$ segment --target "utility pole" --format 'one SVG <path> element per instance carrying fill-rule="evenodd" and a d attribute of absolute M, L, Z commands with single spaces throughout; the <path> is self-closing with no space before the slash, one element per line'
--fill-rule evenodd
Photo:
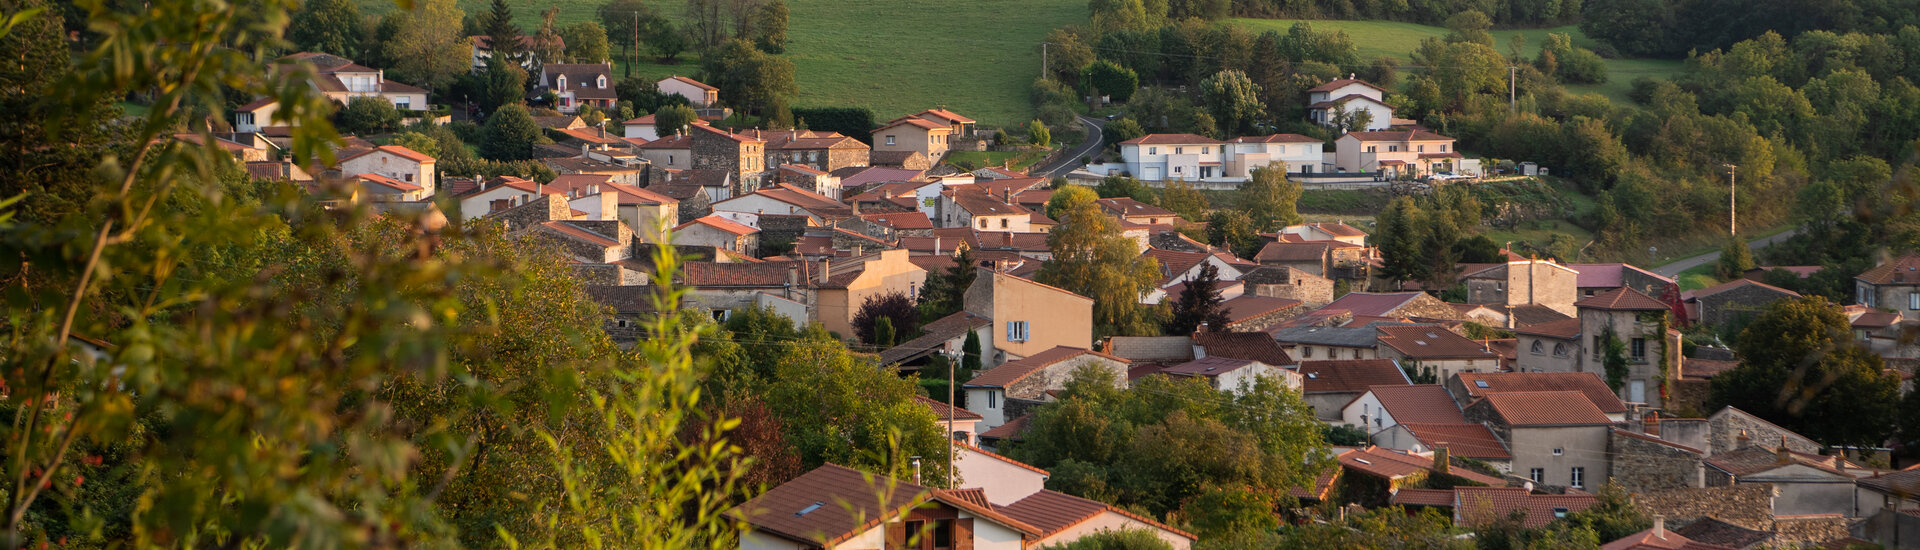
<path fill-rule="evenodd" d="M 1042 78 L 1046 78 L 1049 70 L 1048 57 L 1048 48 L 1047 50 L 1048 43 L 1042 41 L 1043 59 L 1043 65 Z"/>
<path fill-rule="evenodd" d="M 638 11 L 631 12 L 632 20 L 630 27 L 630 41 L 628 45 L 628 64 L 624 73 L 625 76 L 631 76 L 632 65 L 636 64 L 638 52 L 640 45 L 638 41 Z"/>
<path fill-rule="evenodd" d="M 1518 110 L 1516 101 L 1517 93 L 1517 66 L 1509 66 L 1510 72 L 1510 111 Z"/>
<path fill-rule="evenodd" d="M 1729 220 L 1730 236 L 1737 235 L 1737 220 L 1736 183 L 1737 165 L 1731 164 L 1724 165 L 1729 168 Z"/>

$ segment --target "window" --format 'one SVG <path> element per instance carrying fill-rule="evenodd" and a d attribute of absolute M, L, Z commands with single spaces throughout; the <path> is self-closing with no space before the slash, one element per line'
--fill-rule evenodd
<path fill-rule="evenodd" d="M 1377 146 L 1367 146 L 1366 151 L 1368 153 L 1376 153 L 1377 151 Z"/>
<path fill-rule="evenodd" d="M 1157 147 L 1149 147 L 1148 150 L 1148 154 L 1157 154 Z"/>
<path fill-rule="evenodd" d="M 953 548 L 953 520 L 938 520 L 935 523 L 932 533 L 932 546 L 935 548 Z"/>
<path fill-rule="evenodd" d="M 1175 150 L 1174 154 L 1183 154 L 1184 152 L 1184 148 L 1182 147 L 1176 147 Z"/>
<path fill-rule="evenodd" d="M 1210 154 L 1210 147 L 1203 147 L 1202 149 L 1202 153 L 1203 155 Z"/>
<path fill-rule="evenodd" d="M 1009 220 L 1003 217 L 1000 221 L 1000 228 L 1005 229 L 1009 228 Z"/>
<path fill-rule="evenodd" d="M 1313 348 L 1310 346 L 1302 346 L 1301 349 L 1303 358 L 1311 358 L 1313 355 Z"/>
<path fill-rule="evenodd" d="M 409 182 L 409 183 L 414 181 L 414 174 L 404 174 L 404 181 Z"/>
<path fill-rule="evenodd" d="M 1182 173 L 1183 171 L 1183 167 L 1179 166 L 1175 166 L 1173 170 L 1174 173 Z"/>
<path fill-rule="evenodd" d="M 1399 146 L 1397 145 L 1389 145 L 1388 148 L 1388 152 L 1398 152 L 1399 150 Z"/>
<path fill-rule="evenodd" d="M 1536 355 L 1544 354 L 1544 342 L 1536 340 L 1532 344 L 1530 348 L 1530 352 Z"/>
<path fill-rule="evenodd" d="M 1568 346 L 1563 343 L 1555 343 L 1552 354 L 1557 357 L 1568 357 Z"/>
<path fill-rule="evenodd" d="M 1417 145 L 1416 148 L 1416 152 L 1425 152 L 1425 145 Z"/>
<path fill-rule="evenodd" d="M 393 99 L 396 109 L 403 110 L 411 110 L 409 97 L 398 97 Z"/>
<path fill-rule="evenodd" d="M 1571 470 L 1571 477 L 1570 486 L 1576 488 L 1584 488 L 1584 467 L 1573 467 Z"/>
<path fill-rule="evenodd" d="M 1920 310 L 1920 293 L 1910 292 L 1909 295 L 1909 310 Z"/>
<path fill-rule="evenodd" d="M 670 154 L 668 157 L 668 161 L 667 164 L 671 165 L 675 164 L 675 156 Z"/>
<path fill-rule="evenodd" d="M 982 230 L 988 228 L 988 222 L 985 218 L 979 219 L 979 225 Z"/>
<path fill-rule="evenodd" d="M 904 522 L 905 526 L 904 532 L 909 540 L 917 540 L 921 535 L 923 531 L 924 521 L 916 520 Z"/>
<path fill-rule="evenodd" d="M 1011 321 L 1007 323 L 1007 340 L 1011 342 L 1027 342 L 1030 335 L 1029 332 L 1029 325 L 1027 321 Z"/>
<path fill-rule="evenodd" d="M 1448 152 L 1448 145 L 1446 144 L 1441 144 L 1440 147 L 1439 151 L 1443 153 Z"/>
<path fill-rule="evenodd" d="M 1630 347 L 1632 358 L 1644 360 L 1646 356 L 1646 342 L 1644 338 L 1632 338 L 1630 342 Z"/>
<path fill-rule="evenodd" d="M 896 136 L 892 135 L 886 135 L 885 138 L 885 144 L 890 146 L 896 144 Z"/>
<path fill-rule="evenodd" d="M 556 77 L 556 88 L 564 90 L 566 87 L 566 77 L 563 75 L 559 75 L 561 76 Z"/>
<path fill-rule="evenodd" d="M 1564 448 L 1555 448 L 1551 451 L 1553 456 L 1564 456 Z"/>
<path fill-rule="evenodd" d="M 597 88 L 607 88 L 606 78 L 604 75 L 598 77 L 596 85 Z"/>
<path fill-rule="evenodd" d="M 998 400 L 999 392 L 990 390 L 986 392 L 987 394 L 987 407 L 990 409 L 998 409 Z"/>
<path fill-rule="evenodd" d="M 1544 468 L 1532 468 L 1529 473 L 1529 477 L 1535 484 L 1544 483 Z"/>
<path fill-rule="evenodd" d="M 1570 510 L 1564 507 L 1553 507 L 1554 518 L 1565 518 Z"/>

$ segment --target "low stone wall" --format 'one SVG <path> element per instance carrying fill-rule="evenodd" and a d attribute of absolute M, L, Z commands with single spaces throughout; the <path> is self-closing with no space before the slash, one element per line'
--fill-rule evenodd
<path fill-rule="evenodd" d="M 1657 441 L 1648 440 L 1648 436 L 1629 433 L 1616 429 L 1610 433 L 1610 451 L 1613 455 L 1611 476 L 1613 481 L 1631 493 L 1700 487 L 1702 483 L 1701 455 Z"/>
<path fill-rule="evenodd" d="M 1776 489 L 1770 484 L 1743 484 L 1733 486 L 1648 492 L 1634 495 L 1632 501 L 1650 516 L 1656 514 L 1665 516 L 1669 529 L 1681 528 L 1702 517 L 1712 517 L 1728 523 L 1751 529 L 1771 531 L 1775 522 L 1771 508 Z"/>
<path fill-rule="evenodd" d="M 1780 547 L 1790 547 L 1803 544 L 1816 545 L 1829 541 L 1850 536 L 1850 527 L 1853 521 L 1838 515 L 1818 515 L 1816 516 L 1784 516 L 1776 518 L 1773 531 L 1777 534 L 1770 543 Z"/>

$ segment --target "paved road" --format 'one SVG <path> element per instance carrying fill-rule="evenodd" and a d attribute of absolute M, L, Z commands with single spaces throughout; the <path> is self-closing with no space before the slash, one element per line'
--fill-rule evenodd
<path fill-rule="evenodd" d="M 1087 139 L 1073 150 L 1060 156 L 1054 164 L 1042 169 L 1036 173 L 1037 177 L 1048 178 L 1064 175 L 1081 166 L 1081 158 L 1093 156 L 1103 144 L 1102 128 L 1105 121 L 1083 116 L 1079 116 L 1079 121 L 1086 129 Z"/>
<path fill-rule="evenodd" d="M 1718 251 L 1708 253 L 1681 260 L 1656 268 L 1654 271 L 1661 275 L 1668 277 L 1676 277 L 1683 271 L 1701 265 L 1717 261 L 1722 254 Z M 1749 242 L 1749 248 L 1758 249 L 1784 240 L 1798 233 L 1800 228 L 1796 227 L 1781 233 Z"/>

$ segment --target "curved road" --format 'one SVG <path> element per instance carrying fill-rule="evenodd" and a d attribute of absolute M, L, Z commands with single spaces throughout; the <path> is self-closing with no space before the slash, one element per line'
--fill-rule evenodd
<path fill-rule="evenodd" d="M 1053 164 L 1042 169 L 1035 173 L 1035 177 L 1050 178 L 1063 175 L 1081 166 L 1080 159 L 1094 155 L 1103 144 L 1102 128 L 1105 121 L 1084 116 L 1079 116 L 1078 120 L 1085 127 L 1087 137 L 1079 146 L 1058 158 Z"/>
<path fill-rule="evenodd" d="M 1701 265 L 1717 261 L 1722 254 L 1718 251 L 1711 252 L 1673 262 L 1654 269 L 1656 273 L 1669 278 L 1676 277 L 1683 271 Z M 1796 227 L 1775 235 L 1754 240 L 1748 243 L 1749 249 L 1758 249 L 1784 240 L 1798 233 L 1800 227 Z"/>

